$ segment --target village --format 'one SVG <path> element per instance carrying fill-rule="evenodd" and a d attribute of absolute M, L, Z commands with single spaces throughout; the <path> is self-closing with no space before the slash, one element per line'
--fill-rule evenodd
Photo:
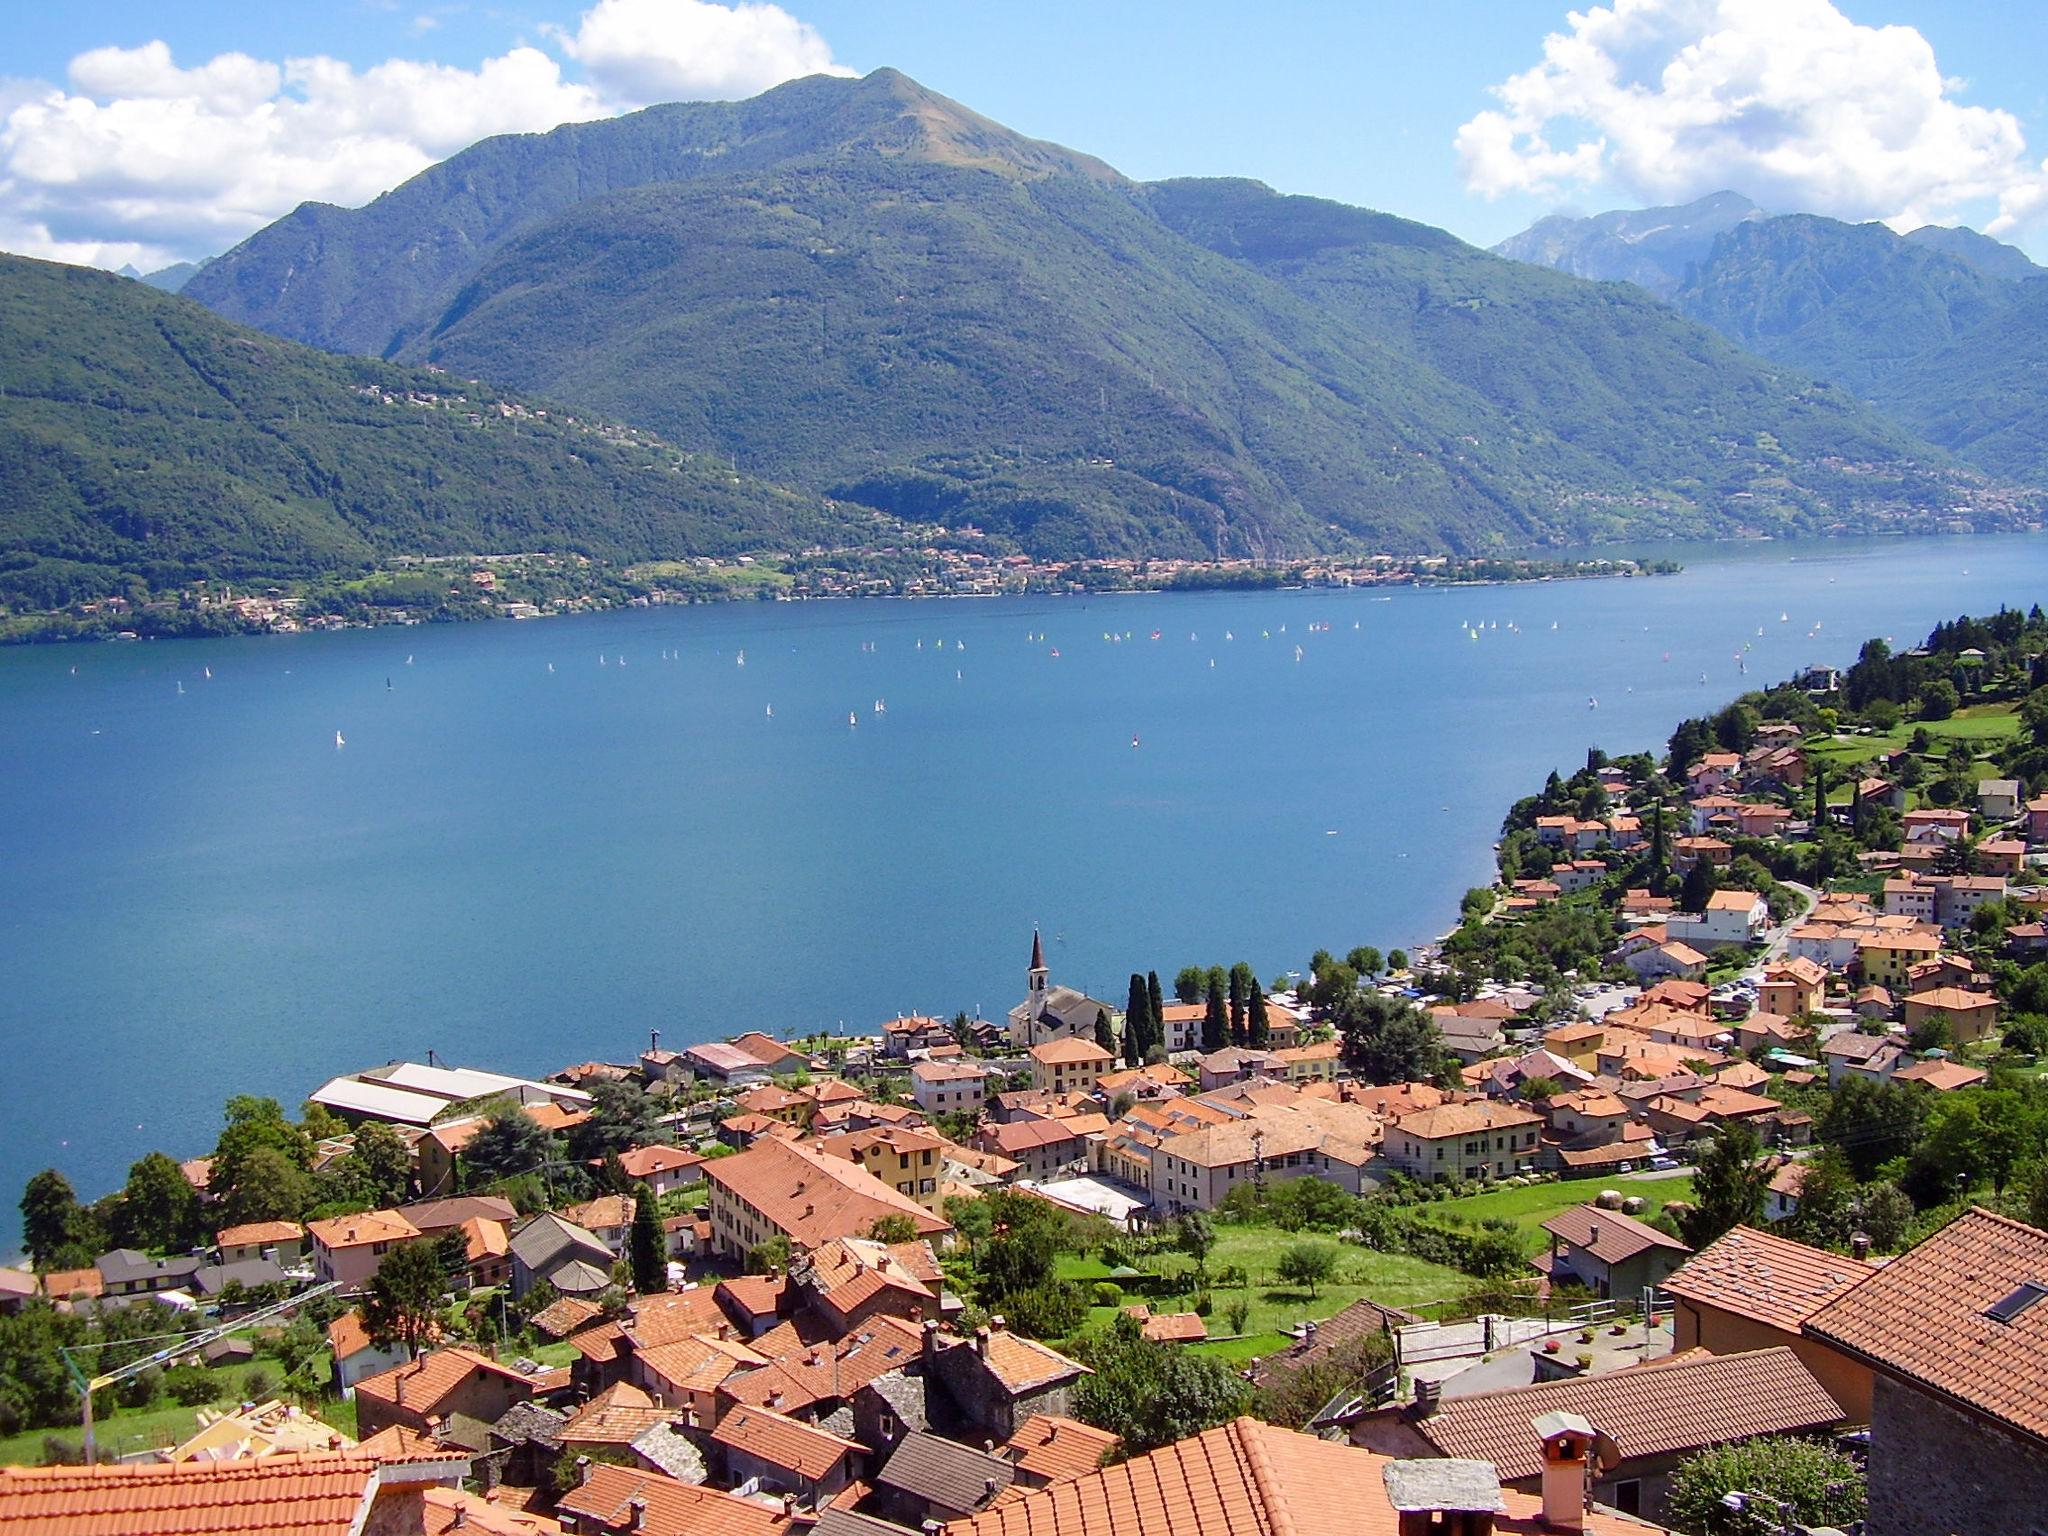
<path fill-rule="evenodd" d="M 1359 948 L 1267 986 L 1245 965 L 1134 973 L 1122 999 L 1060 984 L 1033 934 L 1018 1003 L 1000 1018 L 897 1016 L 862 1034 L 789 1038 L 758 1030 L 520 1077 L 437 1062 L 391 1062 L 314 1084 L 295 1119 L 270 1100 L 233 1099 L 212 1157 L 144 1159 L 121 1194 L 83 1205 L 53 1169 L 22 1200 L 32 1267 L 0 1273 L 0 1328 L 33 1326 L 70 1373 L 0 1393 L 10 1432 L 0 1503 L 57 1498 L 128 1516 L 199 1499 L 261 1530 L 263 1509 L 327 1500 L 339 1530 L 749 1536 L 1133 1536 L 1162 1527 L 1351 1532 L 2030 1531 L 2048 1505 L 2048 963 L 2048 624 L 2038 611 L 1946 625 L 1921 649 L 1816 671 L 1678 728 L 1668 757 L 1589 758 L 1509 813 L 1495 888 L 1469 893 L 1459 929 L 1411 954 Z"/>

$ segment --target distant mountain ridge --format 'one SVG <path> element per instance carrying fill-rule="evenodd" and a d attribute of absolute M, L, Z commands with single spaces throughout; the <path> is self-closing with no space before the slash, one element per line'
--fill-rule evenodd
<path fill-rule="evenodd" d="M 1496 255 L 1594 280 L 1630 282 L 1666 299 L 1685 283 L 1693 267 L 1706 259 L 1718 237 L 1742 224 L 1770 216 L 1742 195 L 1724 190 L 1683 205 L 1613 211 L 1588 217 L 1550 216 L 1491 248 Z"/>
<path fill-rule="evenodd" d="M 1739 352 L 1659 306 L 1487 256 L 1428 226 L 1241 183 L 1133 184 L 1095 158 L 1020 136 L 888 70 L 861 79 L 802 79 L 747 102 L 688 104 L 474 146 L 359 210 L 306 206 L 215 261 L 185 291 L 236 319 L 325 347 L 444 367 L 647 425 L 674 443 L 730 456 L 752 473 L 908 518 L 980 527 L 1047 557 L 1297 555 L 1332 549 L 1470 550 L 1626 535 L 1905 526 L 1970 504 L 1974 493 L 1920 443 L 1843 395 Z"/>

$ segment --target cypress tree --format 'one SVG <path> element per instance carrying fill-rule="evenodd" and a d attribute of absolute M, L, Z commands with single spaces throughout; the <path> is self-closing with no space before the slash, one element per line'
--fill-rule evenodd
<path fill-rule="evenodd" d="M 1254 980 L 1248 1004 L 1248 1042 L 1254 1049 L 1266 1049 L 1270 1044 L 1271 1036 L 1266 997 L 1261 986 Z"/>
<path fill-rule="evenodd" d="M 1223 974 L 1220 970 L 1209 973 L 1207 985 L 1206 1007 L 1202 1033 L 1202 1049 L 1206 1053 L 1223 1049 L 1229 1040 L 1229 1016 Z"/>
<path fill-rule="evenodd" d="M 630 1233 L 630 1258 L 635 1290 L 642 1294 L 660 1293 L 667 1289 L 666 1251 L 658 1204 L 651 1188 L 643 1182 L 634 1187 L 635 1213 Z"/>
<path fill-rule="evenodd" d="M 1652 848 L 1651 855 L 1653 868 L 1661 874 L 1667 867 L 1663 800 L 1660 795 L 1651 806 L 1652 826 Z"/>
<path fill-rule="evenodd" d="M 1827 790 L 1825 769 L 1820 763 L 1814 762 L 1811 766 L 1814 782 L 1814 805 L 1813 820 L 1816 828 L 1825 825 L 1827 820 Z"/>
<path fill-rule="evenodd" d="M 1147 971 L 1146 986 L 1149 1008 L 1149 1023 L 1145 1047 L 1147 1056 L 1154 1047 L 1164 1047 L 1166 1043 L 1163 1014 L 1163 994 L 1162 985 L 1156 971 Z"/>
<path fill-rule="evenodd" d="M 1141 1066 L 1150 1040 L 1149 1018 L 1150 1004 L 1144 976 L 1132 972 L 1129 980 L 1123 1042 L 1123 1056 L 1127 1065 L 1133 1067 Z"/>
<path fill-rule="evenodd" d="M 1228 976 L 1228 1009 L 1230 1042 L 1241 1047 L 1246 1041 L 1246 1029 L 1245 1000 L 1241 973 L 1239 967 L 1233 967 Z"/>
<path fill-rule="evenodd" d="M 1114 1061 L 1117 1044 L 1114 1031 L 1106 1008 L 1099 1007 L 1094 1027 L 1094 1040 L 1098 1047 L 1110 1055 Z"/>

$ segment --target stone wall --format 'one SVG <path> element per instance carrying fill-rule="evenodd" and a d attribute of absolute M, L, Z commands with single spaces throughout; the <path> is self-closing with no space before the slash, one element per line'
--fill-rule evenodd
<path fill-rule="evenodd" d="M 2048 1520 L 2048 1449 L 1953 1409 L 1931 1396 L 1879 1373 L 1873 1393 L 1867 1536 L 1925 1536 L 1929 1533 L 1966 1532 L 1971 1536 L 2037 1536 Z"/>

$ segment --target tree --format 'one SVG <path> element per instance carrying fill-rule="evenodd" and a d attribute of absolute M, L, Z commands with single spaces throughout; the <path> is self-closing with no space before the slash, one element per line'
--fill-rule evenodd
<path fill-rule="evenodd" d="M 1711 859 L 1699 854 L 1687 870 L 1682 884 L 1680 903 L 1682 910 L 1691 913 L 1703 913 L 1716 887 L 1715 873 Z"/>
<path fill-rule="evenodd" d="M 1828 822 L 1827 799 L 1827 777 L 1825 766 L 1816 759 L 1809 759 L 1809 769 L 1813 782 L 1814 795 L 1812 820 L 1815 828 L 1823 827 Z"/>
<path fill-rule="evenodd" d="M 641 1146 L 663 1144 L 671 1139 L 660 1121 L 661 1107 L 637 1082 L 615 1079 L 600 1079 L 591 1086 L 593 1101 L 589 1117 L 570 1132 L 569 1147 L 571 1156 L 581 1162 L 596 1161 L 608 1152 L 623 1152 Z"/>
<path fill-rule="evenodd" d="M 38 1269 L 50 1267 L 54 1258 L 68 1242 L 82 1212 L 71 1184 L 60 1171 L 49 1167 L 28 1179 L 19 1206 L 22 1217 L 22 1236 L 25 1249 Z"/>
<path fill-rule="evenodd" d="M 159 1252 L 187 1249 L 199 1234 L 197 1193 L 176 1162 L 158 1150 L 145 1155 L 131 1166 L 120 1202 L 118 1228 L 121 1241 L 137 1249 Z"/>
<path fill-rule="evenodd" d="M 1919 1140 L 1930 1096 L 1910 1084 L 1880 1083 L 1859 1075 L 1849 1075 L 1832 1092 L 1814 1130 L 1819 1142 L 1841 1148 L 1857 1181 L 1870 1180 L 1882 1164 L 1909 1155 Z"/>
<path fill-rule="evenodd" d="M 355 1131 L 350 1150 L 341 1161 L 340 1171 L 343 1178 L 373 1209 L 403 1203 L 411 1182 L 411 1152 L 395 1127 L 375 1120 L 363 1123 Z"/>
<path fill-rule="evenodd" d="M 990 1219 L 989 1236 L 977 1246 L 975 1258 L 981 1304 L 993 1309 L 1009 1294 L 1041 1288 L 1054 1278 L 1055 1261 L 1066 1236 L 1066 1219 L 1056 1206 L 1030 1195 L 999 1189 L 981 1199 Z"/>
<path fill-rule="evenodd" d="M 1138 1320 L 1120 1311 L 1105 1332 L 1088 1341 L 1085 1351 L 1092 1372 L 1073 1389 L 1080 1419 L 1119 1435 L 1126 1454 L 1136 1456 L 1228 1422 L 1245 1411 L 1250 1388 L 1224 1361 L 1144 1338 Z"/>
<path fill-rule="evenodd" d="M 1755 1225 L 1760 1221 L 1773 1170 L 1761 1158 L 1761 1147 L 1755 1132 L 1745 1124 L 1727 1122 L 1718 1130 L 1696 1167 L 1693 1204 L 1679 1219 L 1683 1240 L 1697 1251 L 1715 1241 L 1737 1225 Z"/>
<path fill-rule="evenodd" d="M 1227 977 L 1229 1042 L 1240 1047 L 1247 1043 L 1246 1002 L 1243 983 L 1242 966 L 1234 966 Z"/>
<path fill-rule="evenodd" d="M 1194 1260 L 1197 1276 L 1206 1274 L 1206 1257 L 1213 1249 L 1216 1239 L 1213 1223 L 1205 1213 L 1191 1209 L 1179 1217 L 1174 1235 L 1175 1246 Z"/>
<path fill-rule="evenodd" d="M 473 1188 L 531 1171 L 556 1158 L 556 1141 L 517 1105 L 502 1102 L 491 1111 L 463 1149 L 462 1158 L 466 1186 Z"/>
<path fill-rule="evenodd" d="M 1205 1053 L 1221 1050 L 1229 1043 L 1229 1015 L 1223 975 L 1219 972 L 1208 975 L 1206 1004 L 1202 1034 L 1202 1048 Z"/>
<path fill-rule="evenodd" d="M 1352 950 L 1346 957 L 1346 963 L 1363 977 L 1376 978 L 1383 967 L 1384 961 L 1380 951 L 1370 946 L 1362 946 Z"/>
<path fill-rule="evenodd" d="M 1307 1363 L 1291 1366 L 1276 1362 L 1260 1386 L 1254 1411 L 1262 1420 L 1295 1429 L 1305 1429 L 1319 1411 L 1340 1395 L 1357 1389 L 1371 1372 L 1392 1362 L 1393 1342 L 1385 1331 L 1373 1331 L 1351 1338 L 1318 1353 Z"/>
<path fill-rule="evenodd" d="M 1128 986 L 1123 1039 L 1123 1056 L 1126 1066 L 1134 1068 L 1143 1065 L 1145 1051 L 1149 1043 L 1149 998 L 1144 977 L 1138 973 L 1131 973 Z"/>
<path fill-rule="evenodd" d="M 1861 1200 L 1857 1215 L 1860 1226 L 1878 1251 L 1893 1252 L 1903 1248 L 1910 1234 L 1917 1212 L 1909 1196 L 1895 1183 L 1885 1181 L 1868 1187 Z"/>
<path fill-rule="evenodd" d="M 1117 1052 L 1117 1039 L 1108 1013 L 1105 1008 L 1098 1007 L 1093 1033 L 1095 1044 L 1114 1060 Z"/>
<path fill-rule="evenodd" d="M 1867 1500 L 1864 1472 L 1852 1458 L 1822 1443 L 1785 1437 L 1765 1437 L 1707 1448 L 1684 1461 L 1674 1474 L 1665 1513 L 1673 1524 L 1698 1536 L 1741 1536 L 1789 1525 L 1783 1515 L 1802 1526 L 1849 1528 L 1866 1518 Z M 1722 1502 L 1729 1493 L 1758 1493 L 1791 1504 L 1788 1513 L 1776 1508 L 1733 1509 Z"/>
<path fill-rule="evenodd" d="M 1147 1060 L 1153 1050 L 1164 1048 L 1165 1042 L 1163 1007 L 1163 991 L 1157 971 L 1148 971 L 1146 982 L 1148 1009 L 1148 1026 L 1145 1048 Z"/>
<path fill-rule="evenodd" d="M 274 1146 L 260 1144 L 241 1157 L 233 1182 L 222 1199 L 220 1214 L 223 1226 L 275 1220 L 298 1221 L 310 1206 L 316 1189 L 311 1175 L 286 1152 Z"/>
<path fill-rule="evenodd" d="M 906 1214 L 892 1213 L 876 1219 L 870 1226 L 867 1236 L 870 1240 L 890 1244 L 913 1242 L 918 1239 L 918 1232 L 915 1222 Z"/>
<path fill-rule="evenodd" d="M 1935 679 L 1923 685 L 1920 691 L 1920 703 L 1919 716 L 1922 720 L 1939 722 L 1952 718 L 1960 704 L 1960 697 L 1954 684 L 1946 679 Z"/>
<path fill-rule="evenodd" d="M 608 1150 L 601 1160 L 596 1182 L 601 1191 L 610 1194 L 628 1194 L 632 1192 L 635 1182 L 627 1172 L 619 1153 Z"/>
<path fill-rule="evenodd" d="M 1433 1021 L 1405 999 L 1354 990 L 1340 1001 L 1330 1017 L 1340 1036 L 1342 1058 L 1346 1067 L 1374 1084 L 1432 1080 L 1442 1071 L 1442 1037 Z"/>
<path fill-rule="evenodd" d="M 411 1357 L 435 1337 L 442 1299 L 449 1286 L 435 1245 L 418 1241 L 401 1244 L 384 1256 L 358 1309 L 372 1341 L 381 1346 L 401 1345 Z"/>
<path fill-rule="evenodd" d="M 746 1272 L 752 1274 L 777 1274 L 786 1272 L 791 1256 L 791 1246 L 788 1237 L 778 1234 L 754 1246 L 747 1255 Z"/>
<path fill-rule="evenodd" d="M 666 1248 L 658 1202 L 652 1189 L 644 1182 L 634 1188 L 635 1213 L 630 1235 L 630 1255 L 635 1291 L 643 1295 L 666 1291 L 668 1278 Z"/>
<path fill-rule="evenodd" d="M 1387 966 L 1389 971 L 1393 973 L 1405 972 L 1409 967 L 1409 956 L 1405 950 L 1397 948 L 1390 951 L 1387 956 Z"/>
<path fill-rule="evenodd" d="M 1320 1284 L 1328 1281 L 1335 1272 L 1338 1260 L 1338 1250 L 1335 1244 L 1317 1239 L 1304 1239 L 1287 1244 L 1276 1259 L 1275 1271 L 1277 1278 L 1289 1284 L 1305 1287 L 1312 1297 L 1316 1295 Z"/>
<path fill-rule="evenodd" d="M 265 1158 L 261 1178 L 270 1191 L 239 1204 L 236 1198 L 250 1161 L 267 1153 L 282 1159 L 303 1175 L 311 1168 L 312 1143 L 304 1131 L 287 1120 L 275 1099 L 240 1094 L 229 1099 L 224 1109 L 226 1124 L 214 1151 L 208 1189 L 232 1210 L 276 1205 L 275 1192 L 279 1182 L 275 1163 Z M 302 1198 L 299 1207 L 283 1218 L 230 1216 L 231 1224 L 258 1219 L 294 1219 L 309 1201 Z"/>
<path fill-rule="evenodd" d="M 1266 1050 L 1272 1042 L 1268 1003 L 1263 989 L 1254 977 L 1248 1007 L 1247 1042 L 1253 1049 Z"/>
<path fill-rule="evenodd" d="M 1175 976 L 1175 994 L 1179 1002 L 1185 1005 L 1199 1004 L 1203 1000 L 1207 984 L 1207 973 L 1202 967 L 1190 966 L 1184 968 Z"/>

